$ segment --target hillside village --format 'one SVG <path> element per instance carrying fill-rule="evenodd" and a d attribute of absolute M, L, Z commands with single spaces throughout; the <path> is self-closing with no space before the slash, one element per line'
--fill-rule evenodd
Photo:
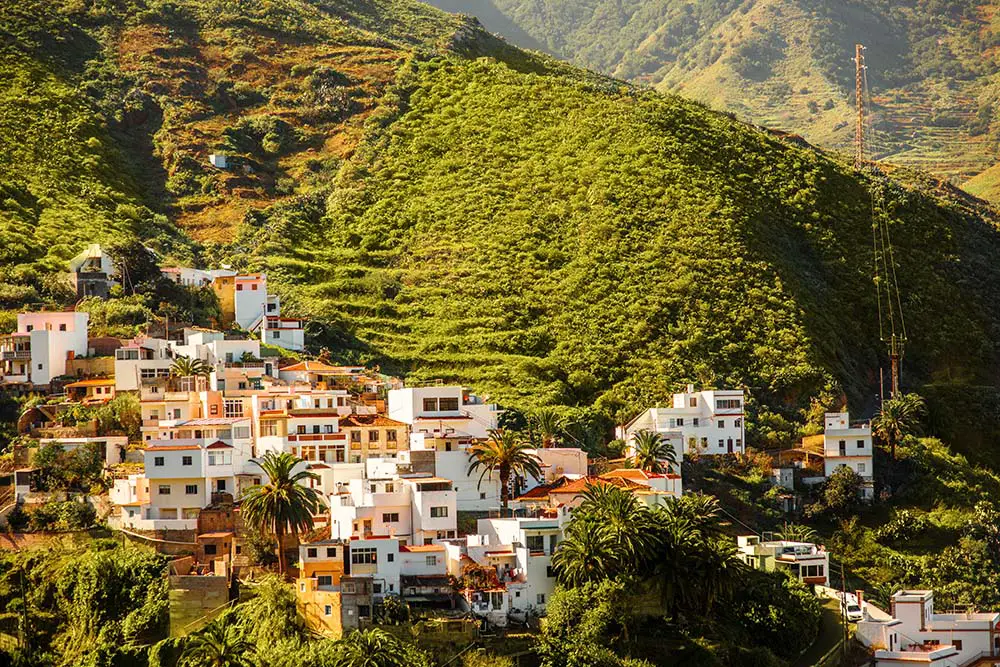
<path fill-rule="evenodd" d="M 173 283 L 213 290 L 220 303 L 219 329 L 201 326 L 163 327 L 163 337 L 142 334 L 128 340 L 89 336 L 89 313 L 70 310 L 20 313 L 16 331 L 0 338 L 3 390 L 31 398 L 17 420 L 18 442 L 4 464 L 10 482 L 0 515 L 14 531 L 43 524 L 38 520 L 57 499 L 93 507 L 94 520 L 150 548 L 169 555 L 169 634 L 180 637 L 206 624 L 239 595 L 238 582 L 273 567 L 294 581 L 296 607 L 309 631 L 332 638 L 377 623 L 400 605 L 441 621 L 475 619 L 479 630 L 531 625 L 544 615 L 560 581 L 558 554 L 576 510 L 601 488 L 615 489 L 648 508 L 664 507 L 694 492 L 684 481 L 685 460 L 747 459 L 744 389 L 683 388 L 668 405 L 651 407 L 617 428 L 621 457 L 595 459 L 544 429 L 525 441 L 505 409 L 467 387 L 434 383 L 414 386 L 365 366 L 332 364 L 327 353 L 307 355 L 306 319 L 283 316 L 277 295 L 268 292 L 266 275 L 170 266 L 160 270 Z M 879 665 L 918 658 L 932 665 L 952 665 L 977 651 L 992 651 L 992 629 L 1000 615 L 983 615 L 981 640 L 979 616 L 960 619 L 932 614 L 932 591 L 901 591 L 892 598 L 892 616 L 864 603 L 862 594 L 839 597 L 858 615 L 858 638 L 875 647 Z M 843 412 L 826 413 L 823 433 L 772 454 L 771 481 L 790 517 L 800 507 L 803 491 L 837 476 L 850 478 L 859 503 L 875 500 L 872 427 Z M 835 595 L 829 554 L 822 544 L 794 537 L 754 533 L 732 538 L 736 556 L 752 569 L 784 571 L 819 595 Z M 271 483 L 280 456 L 289 467 L 285 472 L 317 498 L 308 516 L 262 551 L 267 528 L 248 521 L 241 508 L 246 498 Z M 92 245 L 69 263 L 69 278 L 80 298 L 110 298 L 122 273 L 99 245 Z M 50 493 L 47 467 L 81 455 L 93 462 L 91 490 Z M 135 414 L 131 427 L 104 424 L 87 411 L 132 400 Z M 969 623 L 967 639 L 945 645 L 932 617 L 944 624 Z M 918 624 L 905 611 L 912 598 L 929 601 Z M 511 446 L 518 454 L 501 467 L 492 456 Z M 104 479 L 107 491 L 95 496 L 92 486 Z"/>

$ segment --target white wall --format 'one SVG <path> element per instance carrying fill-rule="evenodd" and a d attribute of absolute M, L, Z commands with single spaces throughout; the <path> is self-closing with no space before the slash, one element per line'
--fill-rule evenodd
<path fill-rule="evenodd" d="M 456 493 L 456 509 L 463 511 L 485 511 L 500 506 L 500 483 L 498 474 L 487 475 L 479 485 L 479 471 L 469 476 L 469 456 L 467 451 L 435 451 L 435 470 L 437 476 L 451 480 L 452 486 Z"/>

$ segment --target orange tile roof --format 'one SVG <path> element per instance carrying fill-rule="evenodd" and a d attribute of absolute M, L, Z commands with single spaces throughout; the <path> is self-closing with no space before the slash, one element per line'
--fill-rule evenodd
<path fill-rule="evenodd" d="M 587 476 L 572 481 L 564 485 L 549 491 L 550 494 L 579 494 L 585 491 L 588 486 L 599 484 L 609 484 L 629 490 L 643 488 L 647 485 L 637 483 L 630 480 L 617 478 L 607 479 L 602 479 L 599 477 Z"/>
<path fill-rule="evenodd" d="M 438 544 L 433 544 L 429 545 L 401 545 L 399 550 L 407 552 L 428 552 L 445 551 L 445 546 Z"/>
<path fill-rule="evenodd" d="M 352 374 L 362 371 L 364 367 L 352 366 L 332 366 L 320 361 L 304 361 L 285 367 L 279 368 L 279 371 L 300 371 L 329 373 Z"/>
<path fill-rule="evenodd" d="M 648 472 L 644 470 L 635 468 L 628 468 L 610 471 L 599 476 L 605 479 L 617 478 L 630 479 L 632 480 L 639 479 L 645 480 L 663 478 L 667 476 L 663 474 Z"/>
<path fill-rule="evenodd" d="M 154 445 L 146 448 L 147 451 L 170 451 L 193 450 L 198 450 L 201 448 L 197 445 Z"/>
<path fill-rule="evenodd" d="M 97 379 L 89 379 L 78 381 L 65 385 L 66 388 L 81 388 L 95 386 L 111 386 L 115 385 L 115 378 L 99 378 Z"/>
<path fill-rule="evenodd" d="M 401 427 L 406 426 L 406 423 L 389 418 L 380 414 L 370 415 L 352 414 L 340 418 L 340 425 L 343 427 L 368 427 L 372 426 L 393 427 Z"/>

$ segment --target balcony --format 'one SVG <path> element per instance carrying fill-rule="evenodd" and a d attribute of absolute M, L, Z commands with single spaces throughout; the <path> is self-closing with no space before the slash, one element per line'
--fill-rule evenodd
<path fill-rule="evenodd" d="M 330 433 L 326 434 L 289 434 L 286 439 L 290 442 L 303 442 L 326 441 L 340 441 L 345 439 L 345 435 L 342 433 Z"/>
<path fill-rule="evenodd" d="M 19 360 L 30 360 L 31 356 L 31 350 L 4 350 L 0 352 L 0 360 L 6 361 Z"/>

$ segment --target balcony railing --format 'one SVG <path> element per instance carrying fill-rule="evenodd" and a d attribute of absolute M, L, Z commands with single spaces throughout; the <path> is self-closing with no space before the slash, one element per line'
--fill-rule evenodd
<path fill-rule="evenodd" d="M 27 360 L 31 358 L 31 354 L 30 350 L 4 350 L 0 352 L 0 360 L 8 361 L 11 360 Z"/>

